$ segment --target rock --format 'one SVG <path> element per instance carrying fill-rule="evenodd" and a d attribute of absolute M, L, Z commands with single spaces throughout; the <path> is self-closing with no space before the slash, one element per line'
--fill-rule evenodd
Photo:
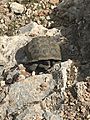
<path fill-rule="evenodd" d="M 60 31 L 59 30 L 55 28 L 49 29 L 46 28 L 41 25 L 39 25 L 35 22 L 31 21 L 33 22 L 31 22 L 28 24 L 20 28 L 18 31 L 20 34 L 29 34 L 31 36 L 53 36 L 61 34 L 60 33 Z"/>
<path fill-rule="evenodd" d="M 39 35 L 37 36 L 41 35 L 40 36 L 46 35 L 45 34 L 48 29 L 42 26 L 43 25 L 38 25 L 36 22 L 32 22 L 28 24 L 27 25 L 20 28 L 19 31 L 20 33 L 24 34 L 25 33 L 29 33 L 29 35 L 33 36 L 37 35 L 35 36 Z"/>
<path fill-rule="evenodd" d="M 5 95 L 4 91 L 0 91 L 0 104 L 2 102 L 6 95 Z"/>
<path fill-rule="evenodd" d="M 27 58 L 25 57 L 25 53 L 23 51 L 24 48 L 22 47 L 26 45 L 24 44 L 27 44 L 27 42 L 31 41 L 32 38 L 30 36 L 26 36 L 22 34 L 23 35 L 16 36 L 12 36 L 10 37 L 6 36 L 0 37 L 0 44 L 1 42 L 0 47 L 0 53 L 1 53 L 3 57 L 6 62 L 5 62 L 7 67 L 10 68 L 14 66 L 16 65 L 14 64 L 16 64 L 18 63 L 16 62 L 21 63 L 25 62 Z M 1 60 L 1 56 L 0 58 Z"/>
<path fill-rule="evenodd" d="M 18 66 L 20 71 L 21 70 L 25 70 L 26 68 L 22 65 L 24 64 L 20 64 Z"/>
<path fill-rule="evenodd" d="M 24 7 L 24 6 L 16 2 L 12 2 L 10 5 L 11 11 L 17 14 L 22 14 L 23 13 L 25 8 Z"/>
<path fill-rule="evenodd" d="M 59 2 L 59 0 L 49 0 L 50 3 L 55 5 L 56 4 L 60 3 Z"/>
<path fill-rule="evenodd" d="M 60 33 L 60 31 L 58 29 L 54 28 L 50 29 L 48 29 L 46 33 L 47 36 L 53 36 L 61 34 Z"/>
<path fill-rule="evenodd" d="M 35 71 L 33 71 L 32 74 L 32 76 L 35 76 Z"/>
<path fill-rule="evenodd" d="M 38 75 L 32 76 L 22 81 L 17 82 L 11 85 L 9 91 L 10 105 L 9 110 L 12 112 L 18 111 L 18 109 L 22 109 L 23 106 L 26 105 L 36 102 L 39 102 L 43 100 L 41 99 L 43 99 L 48 95 L 49 95 L 50 92 L 53 91 L 55 84 L 54 79 L 53 81 L 52 75 L 47 74 L 43 75 L 45 74 L 41 75 Z M 45 82 L 46 77 L 50 78 L 48 79 L 50 80 L 46 82 L 47 85 L 43 91 L 42 92 L 41 85 L 42 84 Z"/>
<path fill-rule="evenodd" d="M 88 120 L 90 119 L 90 113 L 87 117 Z"/>
<path fill-rule="evenodd" d="M 19 64 L 18 67 L 19 69 L 18 74 L 19 72 L 19 76 L 18 80 L 27 78 L 27 77 L 31 76 L 31 73 L 27 72 L 26 69 L 23 65 L 24 64 Z"/>
<path fill-rule="evenodd" d="M 0 83 L 0 85 L 1 87 L 5 86 L 5 81 L 1 80 Z"/>
<path fill-rule="evenodd" d="M 73 61 L 69 59 L 67 61 L 63 62 L 61 62 L 61 69 L 63 82 L 63 86 L 62 90 L 66 90 L 64 89 L 68 87 L 67 85 L 68 81 L 70 81 L 71 80 L 70 77 L 69 79 L 70 73 L 72 77 L 72 74 L 74 76 L 72 80 L 71 82 L 73 83 L 70 85 L 74 84 L 75 81 L 76 83 L 77 77 L 78 72 L 77 69 L 73 63 Z M 74 71 L 72 71 L 74 73 L 71 73 L 71 72 L 72 69 L 70 68 L 75 67 Z"/>

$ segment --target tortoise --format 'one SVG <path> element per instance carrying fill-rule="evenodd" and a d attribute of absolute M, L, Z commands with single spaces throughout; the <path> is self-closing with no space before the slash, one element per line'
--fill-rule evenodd
<path fill-rule="evenodd" d="M 55 69 L 59 69 L 61 62 L 61 57 L 60 48 L 58 44 L 50 37 L 46 36 L 38 36 L 40 37 L 36 37 L 31 40 L 25 47 L 25 52 L 28 59 L 28 63 L 27 61 L 28 64 L 26 64 L 26 68 L 30 71 L 41 72 L 48 72 L 52 69 L 50 68 L 54 68 L 54 65 L 56 65 Z M 58 64 L 58 65 L 55 64 L 59 63 Z"/>

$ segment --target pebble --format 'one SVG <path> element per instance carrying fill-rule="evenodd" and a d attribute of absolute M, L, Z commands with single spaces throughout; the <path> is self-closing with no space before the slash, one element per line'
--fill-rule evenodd
<path fill-rule="evenodd" d="M 25 76 L 23 75 L 19 75 L 17 82 L 18 81 L 25 80 Z"/>
<path fill-rule="evenodd" d="M 5 81 L 0 81 L 1 85 L 1 87 L 5 86 Z"/>
<path fill-rule="evenodd" d="M 23 13 L 25 8 L 24 7 L 24 6 L 16 2 L 12 2 L 10 5 L 11 11 L 18 14 L 22 14 Z"/>
<path fill-rule="evenodd" d="M 1 19 L 1 23 L 4 23 L 4 21 L 5 20 Z"/>
<path fill-rule="evenodd" d="M 24 64 L 20 64 L 18 66 L 20 71 L 21 70 L 25 70 L 26 68 L 22 65 Z"/>
<path fill-rule="evenodd" d="M 90 113 L 87 117 L 88 120 L 90 120 Z"/>
<path fill-rule="evenodd" d="M 35 76 L 35 71 L 33 71 L 32 74 L 32 76 Z"/>
<path fill-rule="evenodd" d="M 56 4 L 60 3 L 59 2 L 59 0 L 49 0 L 50 3 L 55 5 Z"/>
<path fill-rule="evenodd" d="M 50 20 L 50 16 L 47 16 L 46 19 L 49 20 Z"/>

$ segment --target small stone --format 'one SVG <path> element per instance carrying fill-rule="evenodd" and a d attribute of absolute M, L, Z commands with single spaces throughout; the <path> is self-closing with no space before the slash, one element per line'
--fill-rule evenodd
<path fill-rule="evenodd" d="M 31 76 L 31 73 L 28 72 L 24 70 L 20 70 L 19 74 L 20 72 L 20 76 L 21 75 L 25 76 L 25 78 Z"/>
<path fill-rule="evenodd" d="M 49 3 L 54 4 L 54 5 L 59 3 L 59 0 L 49 0 Z"/>
<path fill-rule="evenodd" d="M 50 16 L 47 16 L 46 19 L 49 20 L 50 20 Z"/>
<path fill-rule="evenodd" d="M 33 71 L 32 74 L 33 77 L 35 75 L 35 71 Z"/>
<path fill-rule="evenodd" d="M 81 112 L 84 114 L 86 110 L 86 108 L 82 106 L 81 107 Z"/>
<path fill-rule="evenodd" d="M 4 23 L 4 21 L 5 20 L 1 19 L 1 23 Z"/>
<path fill-rule="evenodd" d="M 87 117 L 88 120 L 90 120 L 90 113 Z"/>
<path fill-rule="evenodd" d="M 19 70 L 25 70 L 25 66 L 24 68 L 23 64 L 20 64 L 19 66 L 18 64 Z"/>
<path fill-rule="evenodd" d="M 51 9 L 53 10 L 56 6 L 51 5 Z"/>
<path fill-rule="evenodd" d="M 54 70 L 60 70 L 60 64 L 55 64 L 54 66 Z"/>
<path fill-rule="evenodd" d="M 0 84 L 1 82 L 1 87 L 5 86 L 5 81 L 1 81 Z"/>
<path fill-rule="evenodd" d="M 23 75 L 19 75 L 18 80 L 18 81 L 23 80 L 25 80 L 25 76 Z"/>
<path fill-rule="evenodd" d="M 23 13 L 25 8 L 24 7 L 24 6 L 16 2 L 12 2 L 10 5 L 11 11 L 18 14 L 22 14 Z"/>

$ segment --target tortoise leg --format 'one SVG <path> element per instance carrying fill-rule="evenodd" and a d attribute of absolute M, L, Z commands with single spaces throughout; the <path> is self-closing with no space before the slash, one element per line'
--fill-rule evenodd
<path fill-rule="evenodd" d="M 27 63 L 29 64 L 25 65 L 26 69 L 28 72 L 32 72 L 35 71 L 36 73 L 36 69 L 38 65 L 37 63 Z"/>
<path fill-rule="evenodd" d="M 43 72 L 41 73 L 47 73 L 47 72 L 50 67 L 50 61 L 48 60 L 46 61 L 45 60 L 37 62 L 39 63 L 37 69 L 38 73 L 41 72 L 39 73 Z"/>

